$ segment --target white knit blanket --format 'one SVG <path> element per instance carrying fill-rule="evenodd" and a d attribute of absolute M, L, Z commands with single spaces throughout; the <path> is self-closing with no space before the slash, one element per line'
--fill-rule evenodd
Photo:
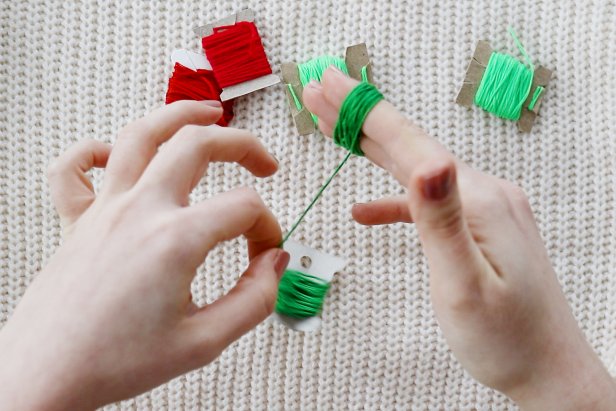
<path fill-rule="evenodd" d="M 59 244 L 59 223 L 51 205 L 45 175 L 47 162 L 73 143 L 86 136 L 113 142 L 120 126 L 162 104 L 172 66 L 168 58 L 174 48 L 200 49 L 191 28 L 248 6 L 254 9 L 267 54 L 277 74 L 280 62 L 302 62 L 320 54 L 343 55 L 345 46 L 365 41 L 373 58 L 375 80 L 388 99 L 464 160 L 486 172 L 517 182 L 526 190 L 564 291 L 589 341 L 613 374 L 616 370 L 616 6 L 614 0 L 419 1 L 252 0 L 230 1 L 16 1 L 0 5 L 1 46 L 0 135 L 0 324 L 5 323 L 30 282 Z M 276 323 L 266 322 L 226 350 L 217 361 L 131 400 L 111 406 L 107 409 L 307 410 L 350 409 L 510 410 L 517 408 L 503 396 L 472 381 L 452 356 L 436 323 L 428 294 L 428 269 L 412 225 L 369 228 L 356 225 L 350 218 L 351 204 L 402 191 L 396 182 L 365 159 L 352 159 L 294 236 L 297 241 L 345 257 L 349 263 L 334 282 L 324 309 L 322 330 L 311 334 L 293 332 Z M 193 196 L 195 201 L 239 185 L 254 185 L 287 229 L 344 153 L 319 134 L 300 139 L 294 130 L 281 85 L 238 99 L 233 126 L 254 130 L 282 163 L 276 176 L 259 182 L 234 165 L 214 165 Z M 495 50 L 516 53 L 506 27 L 513 26 L 534 61 L 555 70 L 539 118 L 531 134 L 518 134 L 515 125 L 474 109 L 461 108 L 453 103 L 477 39 L 488 39 Z M 213 251 L 194 282 L 194 296 L 201 305 L 215 299 L 232 287 L 247 260 L 240 242 L 234 240 Z"/>

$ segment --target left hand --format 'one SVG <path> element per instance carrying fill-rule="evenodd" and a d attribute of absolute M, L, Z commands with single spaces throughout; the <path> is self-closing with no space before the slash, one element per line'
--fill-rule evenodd
<path fill-rule="evenodd" d="M 85 140 L 75 145 L 51 166 L 49 176 L 53 200 L 60 216 L 65 235 L 64 243 L 29 288 L 0 335 L 0 409 L 90 409 L 139 394 L 176 376 L 211 362 L 230 344 L 267 317 L 273 309 L 279 279 L 289 259 L 288 254 L 277 247 L 281 240 L 281 230 L 275 218 L 253 189 L 242 188 L 223 193 L 189 206 L 189 195 L 212 161 L 237 162 L 259 177 L 269 176 L 277 170 L 277 162 L 253 134 L 242 130 L 212 126 L 223 112 L 216 102 L 180 101 L 164 107 L 125 127 L 120 133 L 115 147 L 92 140 Z M 225 296 L 201 309 L 192 303 L 190 286 L 197 269 L 214 245 L 241 235 L 247 238 L 250 264 L 234 289 Z M 86 174 L 91 167 L 106 167 L 105 182 L 100 193 L 96 196 Z"/>

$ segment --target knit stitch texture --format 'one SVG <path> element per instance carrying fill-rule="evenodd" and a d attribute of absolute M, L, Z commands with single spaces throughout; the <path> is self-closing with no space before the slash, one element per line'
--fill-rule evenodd
<path fill-rule="evenodd" d="M 191 28 L 247 7 L 253 8 L 266 51 L 277 75 L 280 62 L 302 62 L 323 54 L 343 56 L 345 46 L 366 41 L 373 59 L 375 82 L 387 98 L 470 165 L 521 185 L 527 193 L 550 256 L 575 315 L 590 342 L 612 373 L 616 375 L 616 5 L 613 0 L 419 1 L 302 0 L 172 1 L 19 0 L 0 4 L 0 165 L 0 326 L 6 322 L 26 288 L 60 243 L 59 222 L 51 203 L 45 173 L 48 162 L 80 138 L 91 137 L 114 143 L 119 127 L 163 104 L 168 76 L 172 70 L 169 54 L 176 48 L 200 49 Z M 434 318 L 429 298 L 428 271 L 413 225 L 364 228 L 350 220 L 351 204 L 401 192 L 400 185 L 364 158 L 352 158 L 294 236 L 297 241 L 345 257 L 349 263 L 335 279 L 324 307 L 322 330 L 311 334 L 296 333 L 268 320 L 227 349 L 213 364 L 178 378 L 139 397 L 105 408 L 109 410 L 361 410 L 515 410 L 515 405 L 501 395 L 473 381 L 452 356 Z M 254 130 L 280 161 L 280 171 L 270 179 L 257 180 L 235 165 L 214 164 L 192 197 L 196 201 L 240 185 L 253 185 L 287 229 L 345 152 L 320 134 L 299 138 L 294 129 L 281 84 L 238 99 L 232 126 Z M 514 123 L 453 103 L 477 39 L 488 39 L 494 49 L 512 54 L 516 52 L 506 27 L 513 26 L 534 62 L 555 70 L 532 134 L 519 134 Z M 201 304 L 213 301 L 232 287 L 248 261 L 238 239 L 213 250 L 193 283 L 194 298 Z M 102 175 L 97 172 L 94 179 L 99 187 Z"/>

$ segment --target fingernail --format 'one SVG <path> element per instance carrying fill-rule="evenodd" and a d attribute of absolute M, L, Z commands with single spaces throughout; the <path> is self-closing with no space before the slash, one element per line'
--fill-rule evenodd
<path fill-rule="evenodd" d="M 276 272 L 279 279 L 281 278 L 290 260 L 290 254 L 284 250 L 280 250 L 277 255 L 275 259 L 274 265 L 274 269 Z"/>
<path fill-rule="evenodd" d="M 222 105 L 220 101 L 214 100 L 203 100 L 202 102 L 207 105 L 213 107 L 218 108 L 222 107 Z"/>
<path fill-rule="evenodd" d="M 450 167 L 446 167 L 433 175 L 422 178 L 421 185 L 422 195 L 429 200 L 442 200 L 448 195 L 451 187 L 451 171 Z"/>
<path fill-rule="evenodd" d="M 316 90 L 321 91 L 322 89 L 322 85 L 318 81 L 312 80 L 307 84 L 308 89 L 309 88 L 312 88 Z"/>

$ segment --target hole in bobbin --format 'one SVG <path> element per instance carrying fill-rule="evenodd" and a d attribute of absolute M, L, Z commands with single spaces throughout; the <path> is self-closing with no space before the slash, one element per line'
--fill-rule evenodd
<path fill-rule="evenodd" d="M 310 257 L 306 256 L 302 256 L 300 259 L 300 263 L 303 268 L 308 269 L 311 267 L 312 263 L 312 261 Z"/>

